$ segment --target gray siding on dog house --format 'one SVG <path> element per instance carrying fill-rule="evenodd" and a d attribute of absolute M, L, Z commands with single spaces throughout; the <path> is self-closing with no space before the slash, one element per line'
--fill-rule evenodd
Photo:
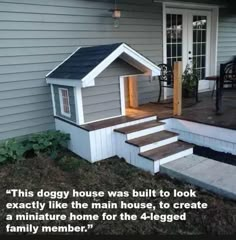
<path fill-rule="evenodd" d="M 61 62 L 79 46 L 88 46 L 120 42 L 125 42 L 138 51 L 157 63 L 162 62 L 162 9 L 161 4 L 152 4 L 152 1 L 143 0 L 137 1 L 130 0 L 120 1 L 120 8 L 123 9 L 119 29 L 114 29 L 111 14 L 108 10 L 114 7 L 112 1 L 52 0 L 43 0 L 39 1 L 25 0 L 0 0 L 0 114 L 0 140 L 50 129 L 54 128 L 54 122 L 50 91 L 49 87 L 45 81 L 45 75 Z M 156 88 L 155 93 L 159 87 L 153 83 L 146 81 L 146 85 L 140 89 L 140 93 L 148 91 L 154 91 L 150 84 L 154 84 Z M 142 100 L 147 102 L 152 99 L 145 94 Z"/>
<path fill-rule="evenodd" d="M 95 87 L 82 88 L 82 94 L 84 113 L 85 122 L 88 122 L 106 118 L 117 116 L 121 115 L 120 82 L 119 76 L 136 74 L 140 74 L 141 72 L 124 61 L 118 58 L 98 76 L 95 80 Z"/>

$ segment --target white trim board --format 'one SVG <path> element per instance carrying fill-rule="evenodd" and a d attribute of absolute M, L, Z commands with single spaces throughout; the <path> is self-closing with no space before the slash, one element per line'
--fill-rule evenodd
<path fill-rule="evenodd" d="M 120 96 L 121 102 L 120 100 L 121 108 L 121 115 L 123 115 L 123 117 L 126 113 L 126 109 L 125 100 L 126 102 L 125 95 L 125 77 L 121 76 L 123 77 L 120 77 Z"/>
<path fill-rule="evenodd" d="M 82 92 L 80 87 L 74 87 L 74 97 L 75 101 L 76 115 L 76 122 L 79 126 L 80 125 L 84 124 L 84 114 L 83 105 Z"/>
<path fill-rule="evenodd" d="M 76 79 L 62 79 L 50 78 L 46 78 L 46 82 L 49 84 L 57 85 L 66 86 L 77 87 L 81 87 L 81 81 Z"/>
<path fill-rule="evenodd" d="M 53 112 L 54 116 L 56 116 L 56 109 L 55 98 L 54 87 L 51 83 L 50 85 L 51 93 L 52 100 Z"/>

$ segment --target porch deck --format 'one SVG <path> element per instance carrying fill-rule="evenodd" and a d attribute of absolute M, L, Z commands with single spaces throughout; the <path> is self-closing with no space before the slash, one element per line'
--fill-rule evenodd
<path fill-rule="evenodd" d="M 201 93 L 199 95 L 199 102 L 195 104 L 193 99 L 183 99 L 183 109 L 182 116 L 178 117 L 182 119 L 220 127 L 232 129 L 236 130 L 236 90 L 229 89 L 231 90 L 225 90 L 223 98 L 223 114 L 219 115 L 216 115 L 215 110 L 215 97 L 211 97 L 211 92 Z M 150 103 L 141 106 L 137 109 L 128 109 L 127 114 L 129 116 L 140 116 L 140 117 L 144 114 L 151 113 L 156 115 L 160 118 L 165 118 L 172 117 L 173 107 L 173 103 L 164 103 L 156 104 Z"/>
<path fill-rule="evenodd" d="M 215 110 L 215 97 L 211 97 L 211 92 L 201 93 L 199 95 L 199 102 L 195 104 L 194 99 L 184 99 L 183 104 L 183 109 L 182 116 L 178 117 L 182 119 L 220 127 L 232 129 L 236 130 L 236 97 L 235 90 L 227 90 L 224 94 L 224 98 L 223 103 L 224 113 L 221 115 L 216 115 Z M 120 124 L 140 119 L 151 116 L 156 116 L 160 119 L 163 119 L 173 117 L 173 103 L 150 103 L 139 106 L 139 108 L 129 108 L 126 112 L 126 116 L 105 120 L 83 125 L 80 127 L 88 131 L 91 131 L 104 128 L 111 126 Z"/>

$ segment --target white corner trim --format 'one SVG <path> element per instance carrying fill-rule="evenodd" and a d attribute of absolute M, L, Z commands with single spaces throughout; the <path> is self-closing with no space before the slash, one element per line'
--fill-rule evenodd
<path fill-rule="evenodd" d="M 125 97 L 125 86 L 124 88 L 125 77 L 121 76 L 123 77 L 120 77 L 120 96 L 121 102 L 120 100 L 121 106 L 121 112 L 122 116 L 125 116 L 126 114 Z"/>
<path fill-rule="evenodd" d="M 64 63 L 72 56 L 82 47 L 79 47 L 74 51 L 63 61 L 52 70 L 46 75 L 46 78 L 54 71 L 58 68 Z"/>
<path fill-rule="evenodd" d="M 72 80 L 73 79 L 58 79 L 50 78 L 46 78 L 46 82 L 49 84 L 52 84 L 64 86 L 79 87 L 81 87 L 81 81 L 76 79 Z"/>
<path fill-rule="evenodd" d="M 214 34 L 215 32 L 215 46 L 214 46 L 212 46 L 212 50 L 214 50 L 214 47 L 215 47 L 215 52 L 214 51 L 213 56 L 214 54 L 215 53 L 215 56 L 211 57 L 213 58 L 213 61 L 211 62 L 215 61 L 215 69 L 213 69 L 213 75 L 216 75 L 217 73 L 218 56 L 218 43 L 219 27 L 219 8 L 215 8 L 214 10 L 213 8 L 212 15 L 212 30 Z"/>
<path fill-rule="evenodd" d="M 53 115 L 56 116 L 56 109 L 55 100 L 54 87 L 51 83 L 50 85 L 51 93 L 52 101 L 53 111 Z"/>
<path fill-rule="evenodd" d="M 61 115 L 63 115 L 63 116 L 71 118 L 71 112 L 70 103 L 69 92 L 68 88 L 58 88 L 59 93 L 59 97 L 60 107 Z M 68 101 L 69 113 L 64 112 L 63 100 L 62 91 L 67 91 Z"/>
<path fill-rule="evenodd" d="M 82 93 L 82 89 L 79 87 L 75 87 L 74 90 L 75 103 L 76 113 L 76 121 L 77 125 L 81 125 L 84 124 L 84 117 L 83 104 Z"/>
<path fill-rule="evenodd" d="M 74 94 L 75 106 L 76 120 L 76 124 L 79 125 L 79 121 L 80 115 L 78 107 L 78 100 L 77 91 L 77 87 L 74 87 L 73 90 Z"/>

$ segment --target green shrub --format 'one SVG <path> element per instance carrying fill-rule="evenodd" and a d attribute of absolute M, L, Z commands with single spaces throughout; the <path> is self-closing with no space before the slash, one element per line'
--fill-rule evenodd
<path fill-rule="evenodd" d="M 29 149 L 33 149 L 36 155 L 45 154 L 55 159 L 62 148 L 67 147 L 67 144 L 70 139 L 70 135 L 68 134 L 63 133 L 59 131 L 46 131 L 48 132 L 44 132 L 36 134 L 31 135 L 31 137 L 27 140 L 26 140 L 28 148 Z"/>
<path fill-rule="evenodd" d="M 82 165 L 85 164 L 84 161 L 78 158 L 77 158 L 70 156 L 65 156 L 61 158 L 58 162 L 58 164 L 62 170 L 67 171 L 71 171 L 77 169 Z"/>
<path fill-rule="evenodd" d="M 11 162 L 13 163 L 24 159 L 30 151 L 37 155 L 42 154 L 46 154 L 52 158 L 56 158 L 58 154 L 63 148 L 67 146 L 67 144 L 70 139 L 69 134 L 66 134 L 59 131 L 49 131 L 45 132 L 31 135 L 32 136 L 23 141 L 16 141 L 15 139 L 11 139 L 0 145 L 0 163 Z"/>
<path fill-rule="evenodd" d="M 11 162 L 13 163 L 24 159 L 24 155 L 27 150 L 26 146 L 21 142 L 16 141 L 15 139 L 13 139 L 6 141 L 4 144 L 0 145 L 0 163 Z"/>
<path fill-rule="evenodd" d="M 41 133 L 37 134 L 33 134 L 27 141 L 28 150 L 29 149 L 33 149 L 36 155 L 45 154 L 53 158 L 56 158 L 58 154 L 62 149 L 62 148 L 67 147 L 67 144 L 70 139 L 70 135 L 68 134 L 63 133 L 59 131 L 48 131 Z"/>

